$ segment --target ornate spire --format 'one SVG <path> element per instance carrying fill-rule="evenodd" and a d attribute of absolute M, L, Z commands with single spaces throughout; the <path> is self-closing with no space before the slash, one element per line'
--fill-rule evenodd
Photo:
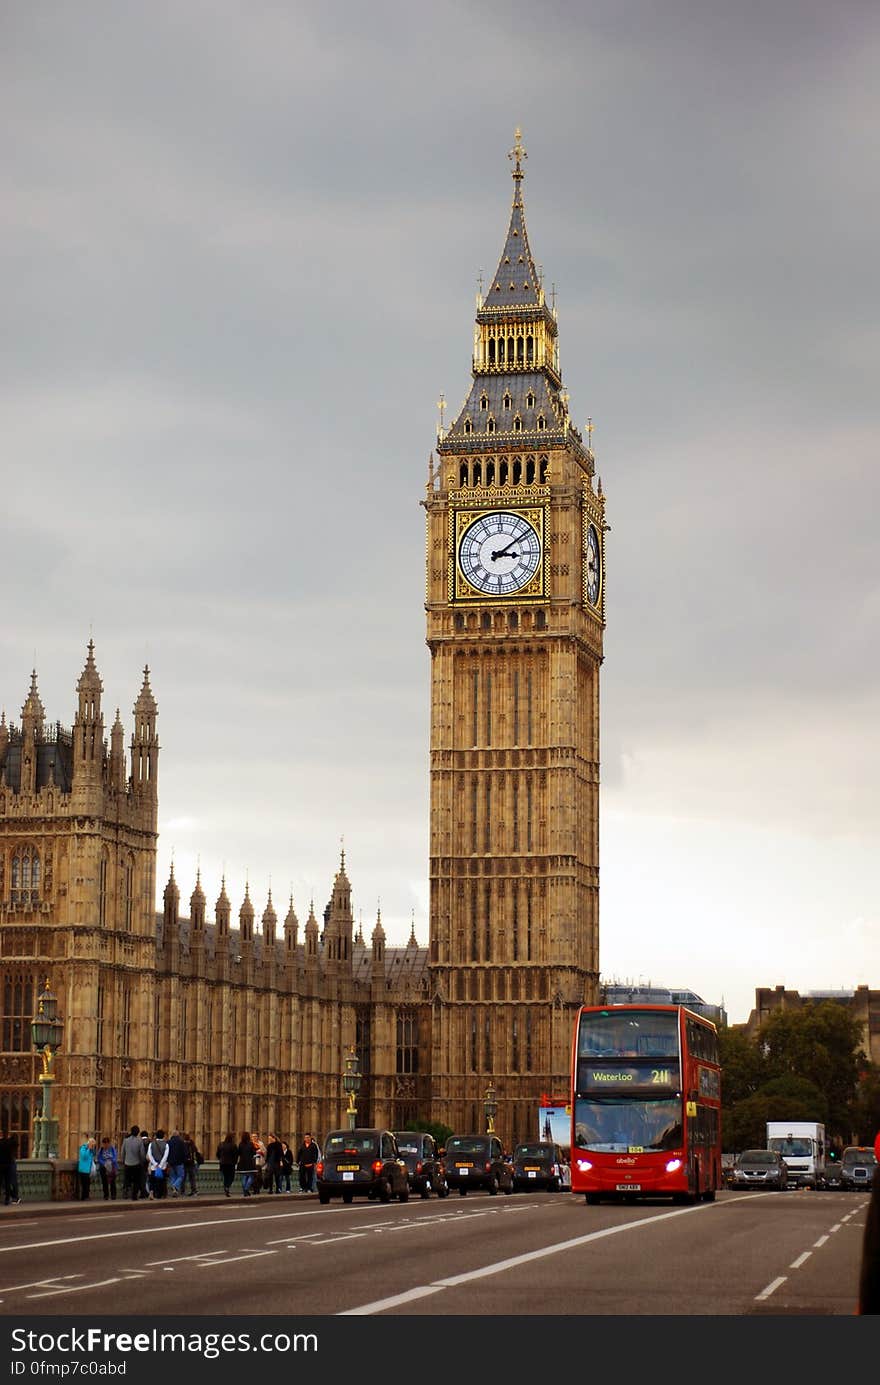
<path fill-rule="evenodd" d="M 584 470 L 592 475 L 592 461 L 570 419 L 562 387 L 558 351 L 556 310 L 545 301 L 542 273 L 535 264 L 527 234 L 522 189 L 526 153 L 518 128 L 511 157 L 514 192 L 507 233 L 496 271 L 478 296 L 472 365 L 473 383 L 462 410 L 437 444 L 437 455 L 536 449 L 546 452 L 559 446 L 573 447 Z M 534 475 L 510 476 L 510 481 L 546 483 L 547 476 L 537 467 Z M 467 479 L 467 466 L 463 483 L 481 485 L 485 477 Z M 499 478 L 499 484 L 506 484 L 507 474 Z"/>
<path fill-rule="evenodd" d="M 45 712 L 37 688 L 37 677 L 35 669 L 32 671 L 30 689 L 22 708 L 21 718 L 23 732 L 27 729 L 33 730 L 41 734 L 43 729 L 45 718 Z"/>

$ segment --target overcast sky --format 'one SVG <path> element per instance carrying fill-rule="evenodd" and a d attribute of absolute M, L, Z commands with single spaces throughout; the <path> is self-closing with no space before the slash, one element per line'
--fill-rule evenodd
<path fill-rule="evenodd" d="M 604 978 L 691 988 L 745 1021 L 757 986 L 880 988 L 878 445 L 878 192 L 880 13 L 872 0 L 674 0 L 388 3 L 65 3 L 7 4 L 2 22 L 2 438 L 0 703 L 17 723 L 34 664 L 48 720 L 71 724 L 89 636 L 103 680 L 107 732 L 119 705 L 127 739 L 145 662 L 159 707 L 159 891 L 172 860 L 186 902 L 198 862 L 211 909 L 224 871 L 236 913 L 248 878 L 258 918 L 270 889 L 282 917 L 291 891 L 300 921 L 328 900 L 343 838 L 356 911 L 369 934 L 380 902 L 389 942 L 427 941 L 429 656 L 424 641 L 424 487 L 442 390 L 454 415 L 468 391 L 477 277 L 496 268 L 513 193 L 507 154 L 519 124 L 527 154 L 524 196 L 531 247 L 558 299 L 562 369 L 576 423 L 588 418 L 608 506 L 606 657 L 602 672 L 601 967 Z"/>

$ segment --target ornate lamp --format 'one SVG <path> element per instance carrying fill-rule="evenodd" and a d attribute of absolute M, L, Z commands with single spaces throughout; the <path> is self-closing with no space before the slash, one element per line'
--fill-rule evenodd
<path fill-rule="evenodd" d="M 362 1078 L 359 1068 L 359 1062 L 353 1046 L 345 1060 L 345 1067 L 343 1077 L 343 1087 L 348 1096 L 347 1116 L 349 1129 L 354 1130 L 356 1126 L 357 1111 L 356 1098 L 361 1086 Z"/>
<path fill-rule="evenodd" d="M 42 1062 L 42 1072 L 38 1075 L 41 1086 L 41 1114 L 34 1119 L 34 1158 L 58 1158 L 58 1121 L 51 1116 L 51 1090 L 55 1079 L 52 1067 L 54 1054 L 60 1046 L 63 1034 L 63 1021 L 58 1015 L 57 1001 L 49 986 L 48 977 L 37 999 L 37 1010 L 31 1022 L 31 1033 L 33 1046 L 40 1054 Z"/>
<path fill-rule="evenodd" d="M 486 1122 L 486 1133 L 491 1135 L 495 1134 L 494 1122 L 498 1107 L 494 1085 L 490 1084 L 486 1091 L 483 1104 L 484 1115 Z"/>

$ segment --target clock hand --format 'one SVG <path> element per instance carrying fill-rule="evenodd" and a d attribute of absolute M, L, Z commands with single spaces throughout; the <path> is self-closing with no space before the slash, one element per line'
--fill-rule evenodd
<path fill-rule="evenodd" d="M 501 556 L 520 556 L 518 555 L 510 555 L 508 551 L 519 540 L 516 538 L 512 538 L 504 548 L 491 554 L 492 561 L 494 561 Z"/>

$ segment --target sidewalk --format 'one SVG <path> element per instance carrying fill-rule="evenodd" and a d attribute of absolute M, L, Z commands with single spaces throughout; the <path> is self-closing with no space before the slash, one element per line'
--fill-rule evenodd
<path fill-rule="evenodd" d="M 18 1220 L 26 1220 L 36 1214 L 40 1216 L 98 1214 L 121 1211 L 128 1212 L 146 1207 L 161 1210 L 173 1207 L 187 1209 L 207 1205 L 253 1204 L 274 1202 L 293 1203 L 318 1197 L 316 1193 L 305 1193 L 295 1190 L 290 1193 L 272 1194 L 264 1192 L 244 1198 L 240 1190 L 233 1191 L 229 1197 L 212 1190 L 198 1193 L 194 1196 L 167 1196 L 161 1199 L 138 1199 L 134 1201 L 121 1197 L 105 1200 L 99 1189 L 97 1195 L 84 1200 L 44 1200 L 23 1198 L 18 1204 L 0 1205 L 0 1236 L 4 1227 Z"/>

